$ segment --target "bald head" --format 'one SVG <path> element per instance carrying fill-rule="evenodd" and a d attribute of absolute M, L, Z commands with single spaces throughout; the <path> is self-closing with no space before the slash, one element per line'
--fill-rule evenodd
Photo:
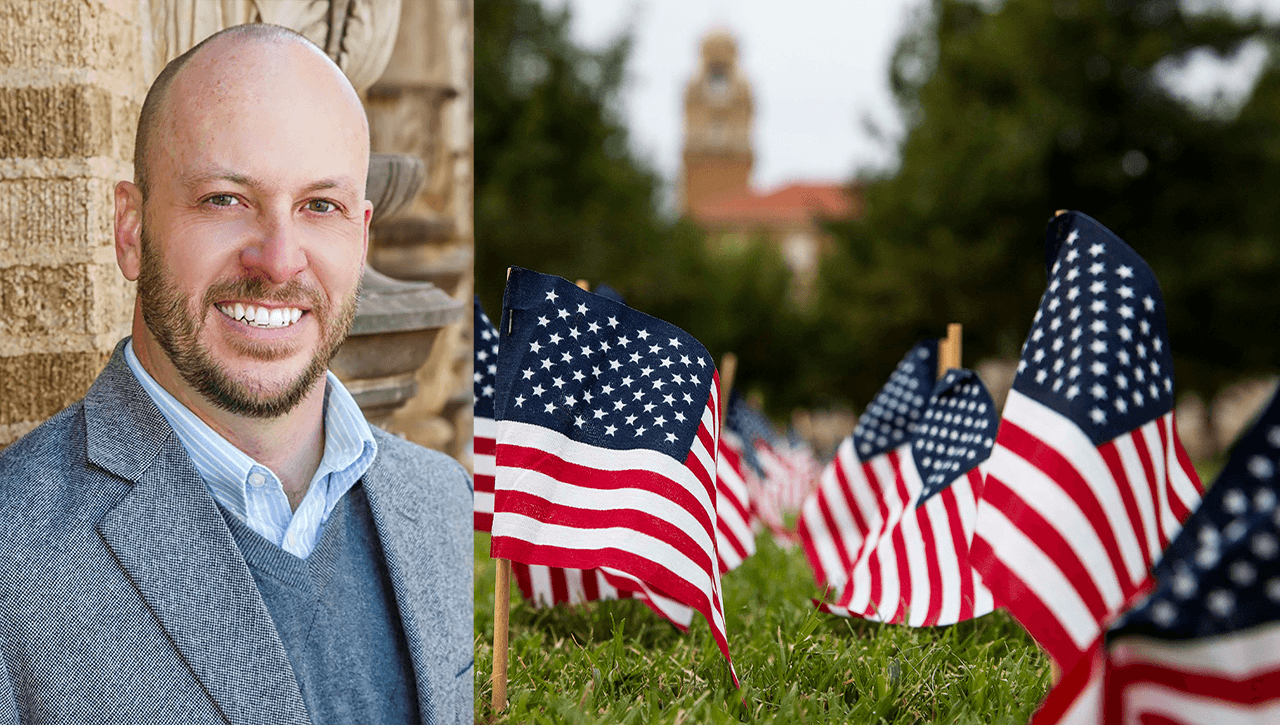
<path fill-rule="evenodd" d="M 148 90 L 139 117 L 133 161 L 135 182 L 145 199 L 149 195 L 151 179 L 157 149 L 173 138 L 174 106 L 216 103 L 236 94 L 267 94 L 278 97 L 269 86 L 273 83 L 294 89 L 314 89 L 330 105 L 327 111 L 346 114 L 353 124 L 352 130 L 361 135 L 367 154 L 368 126 L 358 95 L 338 66 L 318 47 L 304 36 L 288 28 L 264 23 L 252 23 L 227 28 L 210 36 L 167 64 Z"/>

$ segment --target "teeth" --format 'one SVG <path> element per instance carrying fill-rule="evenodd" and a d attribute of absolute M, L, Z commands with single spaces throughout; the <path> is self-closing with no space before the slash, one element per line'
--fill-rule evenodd
<path fill-rule="evenodd" d="M 302 310 L 295 308 L 277 308 L 269 310 L 262 306 L 246 305 L 238 302 L 233 305 L 218 305 L 218 309 L 232 319 L 241 320 L 247 325 L 263 328 L 276 328 L 288 326 L 297 322 L 303 314 Z"/>

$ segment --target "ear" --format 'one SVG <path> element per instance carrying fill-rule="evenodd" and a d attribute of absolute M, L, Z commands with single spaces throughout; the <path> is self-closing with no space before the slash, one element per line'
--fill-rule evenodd
<path fill-rule="evenodd" d="M 142 195 L 140 189 L 130 181 L 119 181 L 114 190 L 114 220 L 115 250 L 118 264 L 125 278 L 135 282 L 139 275 L 141 262 L 142 204 Z"/>
<path fill-rule="evenodd" d="M 363 208 L 364 212 L 363 219 L 363 246 L 361 258 L 367 261 L 369 249 L 369 236 L 373 207 L 373 202 L 367 199 L 363 201 Z"/>

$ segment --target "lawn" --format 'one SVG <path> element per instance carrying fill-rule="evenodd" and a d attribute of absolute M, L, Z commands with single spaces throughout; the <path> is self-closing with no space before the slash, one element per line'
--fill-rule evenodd
<path fill-rule="evenodd" d="M 780 549 L 766 536 L 759 537 L 759 552 L 723 579 L 730 648 L 743 688 L 736 690 L 705 622 L 697 615 L 689 632 L 681 634 L 641 604 L 627 600 L 536 611 L 522 602 L 512 583 L 508 709 L 494 718 L 490 712 L 492 656 L 494 568 L 487 534 L 475 534 L 476 722 L 513 723 L 1026 723 L 1051 684 L 1049 661 L 1020 627 L 1002 611 L 951 627 L 916 629 L 845 619 L 816 612 L 809 600 L 818 593 L 801 550 Z"/>

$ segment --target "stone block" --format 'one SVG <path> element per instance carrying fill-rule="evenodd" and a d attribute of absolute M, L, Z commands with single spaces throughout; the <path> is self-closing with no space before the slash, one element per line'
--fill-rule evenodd
<path fill-rule="evenodd" d="M 90 332 L 88 324 L 91 296 L 88 265 L 75 264 L 56 267 L 21 265 L 8 267 L 0 278 L 0 338 L 25 338 L 31 341 L 39 341 L 83 335 Z"/>
<path fill-rule="evenodd" d="M 10 357 L 0 357 L 0 426 L 9 426 L 35 421 L 42 421 L 83 396 L 109 358 L 110 351 L 103 352 L 55 353 L 33 353 Z"/>
<path fill-rule="evenodd" d="M 112 130 L 115 119 L 113 98 L 105 89 L 85 85 L 65 85 L 49 87 L 14 87 L 0 89 L 0 128 L 7 130 L 0 138 L 0 158 L 57 158 L 111 156 L 119 145 L 114 139 L 120 132 Z"/>
<path fill-rule="evenodd" d="M 113 215 L 112 197 L 114 181 L 100 178 L 18 178 L 0 180 L 0 227 L 7 230 L 7 243 L 0 246 L 0 269 L 37 260 L 49 265 L 114 260 L 112 223 Z"/>
<path fill-rule="evenodd" d="M 35 69 L 73 68 L 96 71 L 99 75 L 114 76 L 134 86 L 140 71 L 140 37 L 135 15 L 137 3 L 114 3 L 110 6 L 95 0 L 7 0 L 0 4 L 0 67 Z"/>

